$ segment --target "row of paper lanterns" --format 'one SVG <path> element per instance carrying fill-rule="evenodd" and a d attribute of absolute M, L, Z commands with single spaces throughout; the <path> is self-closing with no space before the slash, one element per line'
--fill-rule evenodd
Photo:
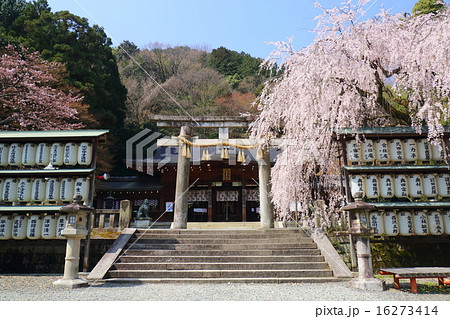
<path fill-rule="evenodd" d="M 385 198 L 420 198 L 425 197 L 430 198 L 434 198 L 438 196 L 444 197 L 450 197 L 450 175 L 445 173 L 443 174 L 400 174 L 392 175 L 386 174 L 378 175 L 374 174 L 364 175 L 354 175 L 350 176 L 350 182 L 351 194 L 355 199 L 356 192 L 362 192 L 364 196 L 370 199 Z"/>
<path fill-rule="evenodd" d="M 65 237 L 61 235 L 61 231 L 66 227 L 67 215 L 35 215 L 30 215 L 32 216 L 22 215 L 4 215 L 0 216 L 0 240 L 16 239 L 19 240 L 27 238 L 30 239 L 64 239 Z"/>
<path fill-rule="evenodd" d="M 47 166 L 50 164 L 53 166 L 60 166 L 65 165 L 70 166 L 81 165 L 86 166 L 91 164 L 93 148 L 92 147 L 92 143 L 87 142 L 77 143 L 55 143 L 51 144 L 47 143 L 38 143 L 40 144 L 29 143 L 24 144 L 16 143 L 8 144 L 0 143 L 0 166 L 21 166 L 21 165 L 30 167 L 37 166 Z"/>
<path fill-rule="evenodd" d="M 409 162 L 413 163 L 422 162 L 428 162 L 433 161 L 440 162 L 444 161 L 445 157 L 442 140 L 439 141 L 438 145 L 434 145 L 424 138 L 415 140 L 411 138 L 406 140 L 396 139 L 389 140 L 385 139 L 374 140 L 368 139 L 359 142 L 355 140 L 350 140 L 346 142 L 347 152 L 347 159 L 349 164 L 360 163 L 360 164 L 378 162 L 378 163 L 401 162 Z"/>
<path fill-rule="evenodd" d="M 410 212 L 412 211 L 401 211 L 397 212 L 391 211 L 371 212 L 369 215 L 370 225 L 375 231 L 374 235 L 399 236 L 408 236 L 415 235 L 419 236 L 432 235 L 450 235 L 450 211 L 443 212 L 435 211 L 428 212 L 424 211 Z"/>
<path fill-rule="evenodd" d="M 14 178 L 0 179 L 0 201 L 8 202 L 31 203 L 40 204 L 47 203 L 70 202 L 75 195 L 82 195 L 82 201 L 88 201 L 90 190 L 90 178 L 83 177 L 75 178 L 68 177 L 66 178 Z"/>

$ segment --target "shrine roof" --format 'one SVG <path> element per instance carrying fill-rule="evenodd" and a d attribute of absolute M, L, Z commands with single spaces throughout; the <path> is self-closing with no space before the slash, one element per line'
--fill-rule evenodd
<path fill-rule="evenodd" d="M 408 126 L 403 126 L 401 127 L 398 126 L 394 127 L 364 127 L 356 129 L 350 128 L 346 128 L 338 129 L 334 130 L 334 138 L 350 138 L 355 136 L 356 134 L 363 135 L 366 137 L 380 137 L 378 138 L 387 137 L 393 137 L 397 135 L 406 136 L 421 136 L 426 137 L 428 132 L 428 127 L 422 127 L 420 131 L 416 131 L 414 127 Z M 444 127 L 444 134 L 450 134 L 450 127 Z"/>

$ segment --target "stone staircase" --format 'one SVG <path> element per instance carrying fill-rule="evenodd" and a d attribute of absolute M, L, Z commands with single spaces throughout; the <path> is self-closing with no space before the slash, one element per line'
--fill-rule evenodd
<path fill-rule="evenodd" d="M 238 230 L 172 230 L 162 229 L 150 230 L 138 229 L 128 235 L 127 240 L 122 239 L 123 243 L 122 253 L 118 254 L 118 248 L 111 248 L 118 255 L 111 264 L 107 265 L 104 272 L 94 269 L 90 276 L 94 279 L 113 281 L 170 282 L 254 282 L 278 283 L 285 282 L 326 282 L 343 280 L 340 278 L 335 278 L 316 245 L 311 238 L 298 229 Z M 101 268 L 102 260 L 96 267 Z"/>

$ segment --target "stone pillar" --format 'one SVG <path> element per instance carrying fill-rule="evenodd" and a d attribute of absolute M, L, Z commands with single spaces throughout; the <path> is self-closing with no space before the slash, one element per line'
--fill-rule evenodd
<path fill-rule="evenodd" d="M 129 227 L 132 214 L 131 204 L 130 200 L 121 200 L 120 202 L 119 221 L 119 231 L 121 231 L 124 229 Z"/>
<path fill-rule="evenodd" d="M 174 209 L 174 220 L 172 226 L 173 229 L 187 229 L 188 202 L 188 195 L 187 191 L 189 186 L 190 158 L 184 157 L 182 154 L 182 148 L 183 144 L 180 140 L 179 147 L 177 169 L 176 187 Z M 188 126 L 181 126 L 180 136 L 185 138 L 191 141 L 191 128 Z"/>
<path fill-rule="evenodd" d="M 365 278 L 369 278 L 373 277 L 373 270 L 371 256 L 370 245 L 369 238 L 365 237 L 356 237 L 356 249 L 358 253 L 357 256 L 358 271 L 359 277 Z"/>
<path fill-rule="evenodd" d="M 264 149 L 262 158 L 258 160 L 259 182 L 260 211 L 260 220 L 261 228 L 274 228 L 274 222 L 273 205 L 271 201 L 270 190 L 271 192 L 270 179 L 270 174 L 271 169 L 270 164 L 270 154 L 269 149 Z"/>

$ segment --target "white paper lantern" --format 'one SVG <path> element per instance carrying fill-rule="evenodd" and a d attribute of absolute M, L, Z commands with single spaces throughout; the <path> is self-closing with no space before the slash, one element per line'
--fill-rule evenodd
<path fill-rule="evenodd" d="M 414 234 L 413 218 L 411 213 L 410 212 L 402 211 L 397 214 L 399 226 L 399 231 L 400 235 L 405 236 L 410 236 Z"/>
<path fill-rule="evenodd" d="M 403 141 L 404 157 L 404 159 L 408 162 L 417 162 L 418 158 L 418 152 L 417 145 L 414 139 L 407 139 Z"/>
<path fill-rule="evenodd" d="M 425 139 L 420 139 L 417 141 L 418 151 L 418 159 L 421 161 L 426 162 L 431 161 L 432 158 L 431 153 L 431 148 L 429 143 L 427 139 L 423 138 Z"/>
<path fill-rule="evenodd" d="M 361 175 L 352 175 L 350 179 L 350 183 L 351 193 L 352 197 L 355 198 L 357 192 L 361 192 L 363 193 L 362 195 L 364 198 L 365 194 L 365 178 Z"/>
<path fill-rule="evenodd" d="M 60 183 L 59 179 L 55 178 L 49 178 L 47 181 L 46 186 L 45 197 L 45 201 L 51 203 L 56 202 L 60 200 Z"/>
<path fill-rule="evenodd" d="M 64 165 L 73 166 L 77 164 L 78 154 L 78 144 L 74 143 L 66 143 L 64 147 Z"/>
<path fill-rule="evenodd" d="M 384 198 L 393 198 L 395 194 L 394 187 L 394 178 L 390 175 L 381 175 L 379 180 L 380 180 L 381 197 Z"/>
<path fill-rule="evenodd" d="M 18 215 L 14 217 L 13 221 L 12 238 L 18 240 L 25 239 L 26 237 L 28 221 L 28 217 L 24 215 Z"/>
<path fill-rule="evenodd" d="M 389 146 L 391 161 L 396 162 L 401 162 L 404 158 L 403 144 L 401 140 L 399 139 L 394 139 L 389 141 Z"/>
<path fill-rule="evenodd" d="M 13 202 L 17 201 L 17 189 L 18 179 L 9 178 L 4 180 L 3 187 L 3 200 L 6 202 Z"/>
<path fill-rule="evenodd" d="M 0 240 L 7 240 L 12 238 L 13 221 L 13 217 L 8 215 L 2 215 L 0 218 Z"/>
<path fill-rule="evenodd" d="M 23 178 L 19 180 L 18 179 L 17 193 L 17 200 L 20 202 L 29 202 L 31 201 L 32 189 L 32 179 L 28 178 Z"/>
<path fill-rule="evenodd" d="M 73 200 L 74 192 L 75 180 L 71 178 L 64 178 L 61 180 L 60 187 L 60 197 L 61 201 L 66 202 L 68 202 Z"/>
<path fill-rule="evenodd" d="M 445 211 L 443 214 L 443 219 L 444 231 L 446 235 L 450 235 L 450 211 Z"/>
<path fill-rule="evenodd" d="M 431 144 L 431 148 L 432 160 L 434 161 L 441 162 L 445 160 L 445 154 L 443 144 L 441 139 L 437 145 L 433 144 L 435 143 L 429 143 Z"/>
<path fill-rule="evenodd" d="M 42 224 L 42 228 L 41 237 L 44 239 L 53 239 L 56 237 L 56 233 L 57 229 L 56 230 L 57 223 L 57 219 L 55 215 L 48 215 L 43 218 Z"/>
<path fill-rule="evenodd" d="M 347 152 L 347 158 L 349 163 L 353 163 L 361 161 L 361 153 L 360 144 L 355 140 L 350 140 L 346 142 Z"/>
<path fill-rule="evenodd" d="M 423 176 L 423 183 L 424 195 L 427 197 L 435 197 L 438 195 L 437 184 L 437 180 L 435 175 L 433 174 L 426 174 L 424 175 Z"/>
<path fill-rule="evenodd" d="M 395 175 L 394 182 L 394 187 L 395 197 L 400 198 L 407 198 L 409 194 L 408 184 L 408 180 L 407 176 L 403 174 L 398 174 L 400 175 Z"/>
<path fill-rule="evenodd" d="M 84 142 L 82 143 L 80 143 L 78 150 L 78 164 L 81 165 L 90 165 L 92 161 L 93 148 L 92 143 Z"/>
<path fill-rule="evenodd" d="M 39 239 L 41 238 L 42 228 L 42 221 L 43 219 L 41 215 L 31 215 L 28 221 L 27 228 L 27 238 L 30 239 Z"/>
<path fill-rule="evenodd" d="M 444 234 L 444 224 L 443 217 L 440 212 L 436 211 L 431 211 L 433 212 L 428 212 L 427 217 L 428 215 L 428 221 L 429 231 L 431 235 L 440 235 Z"/>
<path fill-rule="evenodd" d="M 25 166 L 34 166 L 36 163 L 36 151 L 37 149 L 36 144 L 30 143 L 26 143 L 25 145 L 24 143 L 22 154 L 22 164 Z"/>
<path fill-rule="evenodd" d="M 427 214 L 424 212 L 414 212 L 413 216 L 414 230 L 415 234 L 420 236 L 429 234 L 429 230 Z"/>
<path fill-rule="evenodd" d="M 60 143 L 53 143 L 50 150 L 50 164 L 52 164 L 54 166 L 60 166 L 63 164 L 64 156 L 64 144 Z"/>
<path fill-rule="evenodd" d="M 383 235 L 385 232 L 383 218 L 383 216 L 381 212 L 371 212 L 370 214 L 369 212 L 370 225 L 374 230 L 374 235 Z"/>
<path fill-rule="evenodd" d="M 64 230 L 67 222 L 67 216 L 65 215 L 60 215 L 57 219 L 56 231 L 56 235 L 55 238 L 61 239 L 65 239 L 65 238 L 62 234 L 61 236 L 61 231 Z"/>
<path fill-rule="evenodd" d="M 14 143 L 10 145 L 9 150 L 8 160 L 8 164 L 12 166 L 20 166 L 22 163 L 22 156 L 23 146 L 22 144 Z"/>
<path fill-rule="evenodd" d="M 366 197 L 370 199 L 375 199 L 379 198 L 380 194 L 380 188 L 379 181 L 377 175 L 367 175 L 366 180 Z"/>
<path fill-rule="evenodd" d="M 82 197 L 82 201 L 84 202 L 88 201 L 89 197 L 90 183 L 90 179 L 86 178 L 77 178 L 75 182 L 74 194 L 73 196 L 77 195 L 81 195 Z"/>
<path fill-rule="evenodd" d="M 363 162 L 367 163 L 370 162 L 374 162 L 376 158 L 375 157 L 375 146 L 373 140 L 371 140 L 367 139 L 362 142 L 362 148 Z"/>
<path fill-rule="evenodd" d="M 9 148 L 9 144 L 0 143 L 0 166 L 7 166 L 8 164 Z"/>
<path fill-rule="evenodd" d="M 39 143 L 36 150 L 36 156 L 35 161 L 36 165 L 41 166 L 47 166 L 50 162 L 50 153 L 51 145 L 46 143 Z"/>
<path fill-rule="evenodd" d="M 381 140 L 376 140 L 375 144 L 376 154 L 376 159 L 381 163 L 385 163 L 390 161 L 391 159 L 389 149 L 389 144 L 387 140 L 385 139 L 379 139 Z"/>
<path fill-rule="evenodd" d="M 423 188 L 423 184 L 422 177 L 418 174 L 411 174 L 408 179 L 409 193 L 412 198 L 420 198 L 424 195 Z"/>
<path fill-rule="evenodd" d="M 384 222 L 385 232 L 387 236 L 395 236 L 399 234 L 399 228 L 397 216 L 395 212 L 385 212 L 384 217 L 383 215 Z"/>
<path fill-rule="evenodd" d="M 44 201 L 45 197 L 45 191 L 46 183 L 44 179 L 42 178 L 37 178 L 33 180 L 32 188 L 31 201 L 35 203 L 40 203 Z"/>
<path fill-rule="evenodd" d="M 450 175 L 448 174 L 438 174 L 438 192 L 439 196 L 444 197 L 450 197 Z"/>

